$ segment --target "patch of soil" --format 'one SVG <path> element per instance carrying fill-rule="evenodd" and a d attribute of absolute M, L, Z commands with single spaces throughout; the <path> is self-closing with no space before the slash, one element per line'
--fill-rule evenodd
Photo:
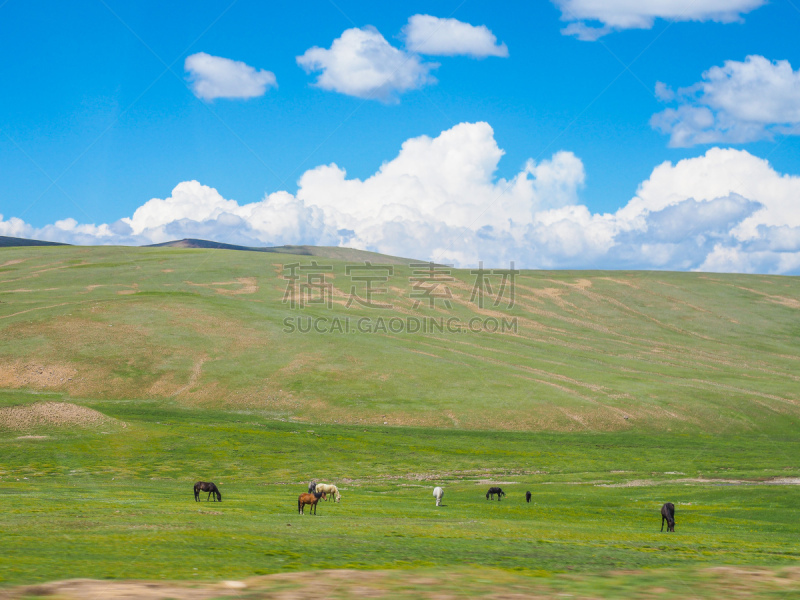
<path fill-rule="evenodd" d="M 29 259 L 14 259 L 6 261 L 2 264 L 0 264 L 0 268 L 1 268 L 21 263 Z"/>
<path fill-rule="evenodd" d="M 688 484 L 695 483 L 717 485 L 800 485 L 800 478 L 796 477 L 777 477 L 763 480 L 724 479 L 702 478 L 682 478 L 659 481 L 649 479 L 631 480 L 623 483 L 607 484 L 594 484 L 598 487 L 646 487 L 669 484 L 681 483 Z"/>
<path fill-rule="evenodd" d="M 178 600 L 202 600 L 231 595 L 240 591 L 247 584 L 234 585 L 242 582 L 224 582 L 215 585 L 207 584 L 200 586 L 194 583 L 172 582 L 124 581 L 104 581 L 88 579 L 73 579 L 23 587 L 4 592 L 0 590 L 0 599 L 24 598 L 32 596 L 56 596 L 60 599 L 77 600 L 159 600 L 167 598 Z"/>
<path fill-rule="evenodd" d="M 119 421 L 92 409 L 66 402 L 56 402 L 50 401 L 21 406 L 13 406 L 0 408 L 0 428 L 16 430 L 26 430 L 43 426 L 68 427 L 89 427 L 99 425 L 105 425 Z"/>
<path fill-rule="evenodd" d="M 76 375 L 77 370 L 67 365 L 47 365 L 35 363 L 25 363 L 17 361 L 13 363 L 0 363 L 0 388 L 17 388 L 21 387 L 50 388 L 64 386 Z"/>
<path fill-rule="evenodd" d="M 219 282 L 214 282 L 206 284 L 196 283 L 189 281 L 185 281 L 186 284 L 199 287 L 204 287 L 213 289 L 218 293 L 225 295 L 231 295 L 252 294 L 256 293 L 259 289 L 256 278 L 252 277 L 239 277 L 235 281 Z M 240 286 L 232 289 L 217 286 Z"/>
<path fill-rule="evenodd" d="M 476 484 L 481 485 L 494 485 L 494 486 L 518 484 L 518 481 L 498 481 L 486 479 L 477 480 Z"/>

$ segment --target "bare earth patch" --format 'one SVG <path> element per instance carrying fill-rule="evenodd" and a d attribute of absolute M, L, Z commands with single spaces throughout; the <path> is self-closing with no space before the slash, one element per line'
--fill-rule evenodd
<path fill-rule="evenodd" d="M 497 481 L 489 479 L 482 479 L 478 481 L 477 480 L 476 484 L 481 485 L 509 485 L 518 484 L 518 481 Z"/>
<path fill-rule="evenodd" d="M 253 294 L 257 292 L 259 288 L 255 277 L 239 277 L 235 281 L 219 282 L 214 282 L 206 284 L 196 283 L 189 281 L 185 281 L 186 284 L 199 287 L 204 287 L 213 289 L 218 293 L 225 295 L 232 295 Z M 219 286 L 239 286 L 232 289 Z"/>
<path fill-rule="evenodd" d="M 0 268 L 13 265 L 21 263 L 29 259 L 13 259 L 7 261 L 2 264 L 0 264 Z"/>
<path fill-rule="evenodd" d="M 765 292 L 742 286 L 734 286 L 740 289 L 754 293 L 763 296 L 770 302 L 791 308 L 800 309 L 800 300 L 790 297 L 771 295 Z"/>
<path fill-rule="evenodd" d="M 71 427 L 87 427 L 116 422 L 116 420 L 92 409 L 66 402 L 39 402 L 23 406 L 0 407 L 0 428 L 16 430 L 25 430 L 42 426 Z"/>
<path fill-rule="evenodd" d="M 772 478 L 764 480 L 720 479 L 702 478 L 682 478 L 659 481 L 649 479 L 631 480 L 623 483 L 607 484 L 594 484 L 598 487 L 647 487 L 666 484 L 683 483 L 688 484 L 693 483 L 725 485 L 800 485 L 800 478 L 794 477 L 785 477 L 781 478 Z"/>
<path fill-rule="evenodd" d="M 75 579 L 30 586 L 4 592 L 0 591 L 0 599 L 21 598 L 31 596 L 56 597 L 66 599 L 97 600 L 131 600 L 135 599 L 150 600 L 158 600 L 166 598 L 201 600 L 229 595 L 242 588 L 226 587 L 224 583 L 215 585 L 205 584 L 201 586 L 193 583 L 132 581 L 103 581 L 88 579 Z"/>
<path fill-rule="evenodd" d="M 76 374 L 78 370 L 66 365 L 48 365 L 36 363 L 25 363 L 19 361 L 11 363 L 0 363 L 0 388 L 16 388 L 23 387 L 46 388 L 58 387 L 67 384 Z"/>

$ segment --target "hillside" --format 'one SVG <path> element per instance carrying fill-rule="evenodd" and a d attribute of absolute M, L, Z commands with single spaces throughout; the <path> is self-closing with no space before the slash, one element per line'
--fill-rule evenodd
<path fill-rule="evenodd" d="M 396 264 L 391 278 L 370 284 L 389 292 L 373 296 L 375 302 L 393 304 L 392 310 L 347 306 L 352 285 L 363 293 L 364 283 L 347 274 L 341 257 L 165 248 L 42 247 L 0 248 L 0 388 L 47 390 L 75 398 L 118 399 L 167 399 L 179 405 L 249 411 L 271 418 L 333 423 L 407 425 L 484 429 L 585 431 L 636 430 L 692 431 L 785 430 L 800 413 L 800 280 L 789 277 L 651 272 L 523 272 L 516 277 L 514 306 L 471 303 L 475 275 L 453 270 L 451 307 L 414 307 L 410 267 Z M 287 285 L 285 263 L 309 264 L 330 265 L 331 307 L 315 306 L 292 310 L 283 301 Z M 407 329 L 427 317 L 450 319 L 450 330 L 409 333 Z M 469 331 L 473 317 L 478 329 L 516 320 L 516 331 Z M 312 317 L 322 332 L 300 333 Z M 367 318 L 373 332 L 357 331 L 358 319 Z M 491 280 L 496 294 L 500 280 Z"/>

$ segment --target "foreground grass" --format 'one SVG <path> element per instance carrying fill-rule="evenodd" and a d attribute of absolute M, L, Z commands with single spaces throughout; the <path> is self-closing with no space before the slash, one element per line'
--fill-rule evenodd
<path fill-rule="evenodd" d="M 800 527 L 800 485 L 759 485 L 768 478 L 800 476 L 797 435 L 694 436 L 623 433 L 588 434 L 491 432 L 302 424 L 269 420 L 255 414 L 189 409 L 163 402 L 139 403 L 105 401 L 89 405 L 126 423 L 88 430 L 39 429 L 35 432 L 0 431 L 0 494 L 4 499 L 0 528 L 4 533 L 4 552 L 0 554 L 0 579 L 5 585 L 76 577 L 205 580 L 229 579 L 313 569 L 449 569 L 474 565 L 527 576 L 671 567 L 692 569 L 706 565 L 793 565 L 800 556 L 796 542 Z M 296 498 L 311 477 L 340 484 L 342 504 L 321 503 L 318 516 L 297 515 Z M 194 503 L 191 486 L 199 478 L 219 483 L 224 502 Z M 667 500 L 677 504 L 676 534 L 660 533 L 659 506 Z M 483 496 L 490 482 L 500 483 L 509 496 L 501 502 L 488 502 Z M 0 404 L 32 402 L 41 395 L 0 394 Z M 437 508 L 430 493 L 433 485 L 445 486 L 444 506 Z M 524 503 L 525 490 L 533 491 L 532 503 Z M 635 487 L 604 487 L 637 481 Z"/>

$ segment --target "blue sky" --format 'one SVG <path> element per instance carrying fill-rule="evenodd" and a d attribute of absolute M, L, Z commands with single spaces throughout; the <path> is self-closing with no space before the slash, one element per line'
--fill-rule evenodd
<path fill-rule="evenodd" d="M 81 1 L 72 3 L 0 0 L 0 47 L 6 59 L 0 68 L 0 233 L 80 243 L 147 243 L 188 236 L 262 245 L 285 243 L 342 244 L 469 265 L 481 260 L 534 267 L 651 268 L 800 273 L 800 43 L 800 4 L 792 0 L 676 0 L 608 1 L 599 13 L 588 0 L 479 3 L 474 1 L 381 3 L 338 0 L 302 3 Z M 365 61 L 392 79 L 378 89 L 363 82 Z M 371 44 L 385 54 L 351 54 Z M 414 31 L 430 46 L 412 47 Z M 199 91 L 203 80 L 222 95 Z M 240 79 L 214 80 L 235 71 Z"/>

